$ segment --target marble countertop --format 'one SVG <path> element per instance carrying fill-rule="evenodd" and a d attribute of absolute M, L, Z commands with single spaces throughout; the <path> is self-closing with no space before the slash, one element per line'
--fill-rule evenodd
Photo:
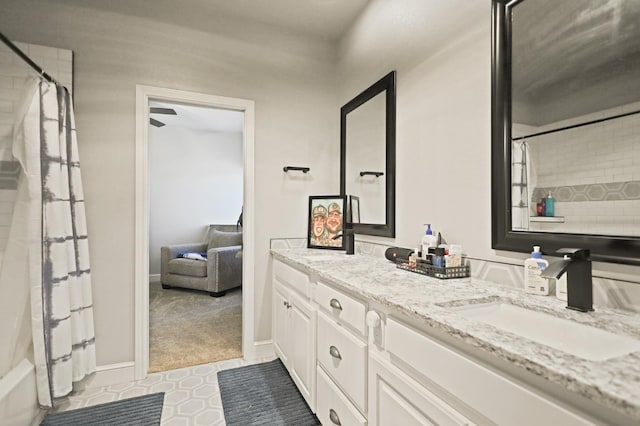
<path fill-rule="evenodd" d="M 488 352 L 514 365 L 559 385 L 588 399 L 599 403 L 640 422 L 640 351 L 602 361 L 587 360 L 499 329 L 488 324 L 466 318 L 451 308 L 461 304 L 501 301 L 546 313 L 640 340 L 640 316 L 631 312 L 595 307 L 595 312 L 583 313 L 566 309 L 566 303 L 554 297 L 530 295 L 521 290 L 502 286 L 491 282 L 470 278 L 441 280 L 402 270 L 384 258 L 360 254 L 348 256 L 341 251 L 302 249 L 271 249 L 272 256 L 282 261 L 357 294 L 414 318 L 424 321 L 425 325 L 438 329 L 475 347 Z"/>

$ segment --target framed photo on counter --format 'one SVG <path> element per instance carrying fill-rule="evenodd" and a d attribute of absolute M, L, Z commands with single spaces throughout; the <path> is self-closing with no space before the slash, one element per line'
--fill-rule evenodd
<path fill-rule="evenodd" d="M 308 248 L 314 248 L 344 250 L 344 242 L 342 236 L 343 226 L 345 218 L 346 196 L 333 195 L 327 196 L 309 196 L 309 203 L 308 230 Z"/>

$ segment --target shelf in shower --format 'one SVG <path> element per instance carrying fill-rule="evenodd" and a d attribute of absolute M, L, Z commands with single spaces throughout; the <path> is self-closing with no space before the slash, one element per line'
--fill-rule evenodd
<path fill-rule="evenodd" d="M 565 218 L 560 216 L 549 217 L 543 216 L 534 216 L 530 217 L 530 222 L 552 223 L 563 223 L 565 222 Z"/>

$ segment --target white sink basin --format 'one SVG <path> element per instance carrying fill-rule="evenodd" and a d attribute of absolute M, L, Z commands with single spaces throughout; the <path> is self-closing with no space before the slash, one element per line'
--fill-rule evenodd
<path fill-rule="evenodd" d="M 614 334 L 610 332 L 545 313 L 524 308 L 507 303 L 493 302 L 495 303 L 470 304 L 458 307 L 450 308 L 465 317 L 492 325 L 502 330 L 514 333 L 528 339 L 563 351 L 584 359 L 595 361 L 602 361 L 635 352 L 640 350 L 640 341 L 629 337 Z"/>

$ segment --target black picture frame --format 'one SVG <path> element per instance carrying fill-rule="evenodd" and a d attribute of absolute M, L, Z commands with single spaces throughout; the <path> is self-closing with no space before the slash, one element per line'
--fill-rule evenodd
<path fill-rule="evenodd" d="M 342 235 L 347 216 L 345 210 L 347 206 L 347 197 L 342 195 L 325 195 L 323 196 L 309 196 L 308 226 L 307 247 L 312 248 L 336 250 L 345 250 L 345 240 Z M 339 218 L 339 226 L 336 226 L 336 218 Z"/>

